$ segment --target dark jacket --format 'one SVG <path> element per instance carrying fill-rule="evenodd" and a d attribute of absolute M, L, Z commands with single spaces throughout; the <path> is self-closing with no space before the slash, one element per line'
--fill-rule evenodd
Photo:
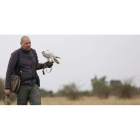
<path fill-rule="evenodd" d="M 14 75 L 19 75 L 21 78 L 21 85 L 33 85 L 37 82 L 36 75 L 36 70 L 42 69 L 43 65 L 38 63 L 38 59 L 37 54 L 35 50 L 31 48 L 29 51 L 25 51 L 22 47 L 20 49 L 16 50 L 11 54 L 11 58 L 10 58 L 7 70 L 6 77 L 5 85 L 5 89 L 10 89 L 11 87 L 11 75 L 16 74 Z"/>

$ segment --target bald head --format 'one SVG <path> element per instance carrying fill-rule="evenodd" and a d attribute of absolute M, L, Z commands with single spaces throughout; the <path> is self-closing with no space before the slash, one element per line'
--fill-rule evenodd
<path fill-rule="evenodd" d="M 29 39 L 29 37 L 28 36 L 24 36 L 21 38 L 21 42 L 24 42 L 25 39 Z"/>
<path fill-rule="evenodd" d="M 20 43 L 23 49 L 27 51 L 29 51 L 31 47 L 31 42 L 28 36 L 24 36 L 21 38 L 21 42 Z"/>

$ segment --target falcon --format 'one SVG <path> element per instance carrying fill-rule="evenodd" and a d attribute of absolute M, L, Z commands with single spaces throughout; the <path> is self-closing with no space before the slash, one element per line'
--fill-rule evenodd
<path fill-rule="evenodd" d="M 61 64 L 60 63 L 57 59 L 58 57 L 59 59 L 61 58 L 57 56 L 52 53 L 51 51 L 47 50 L 46 51 L 42 51 L 43 56 L 49 60 L 47 61 L 56 62 L 57 64 Z"/>

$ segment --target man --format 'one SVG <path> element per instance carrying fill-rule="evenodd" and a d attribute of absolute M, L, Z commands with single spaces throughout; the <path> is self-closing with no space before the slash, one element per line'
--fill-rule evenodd
<path fill-rule="evenodd" d="M 12 53 L 9 62 L 6 75 L 5 88 L 5 94 L 6 96 L 10 95 L 11 81 L 11 76 L 12 74 L 19 75 L 21 78 L 21 82 L 20 87 L 17 93 L 17 105 L 27 105 L 28 100 L 29 101 L 31 105 L 41 105 L 41 97 L 39 89 L 39 85 L 37 83 L 36 70 L 39 70 L 43 68 L 43 69 L 47 67 L 51 68 L 53 64 L 54 63 L 48 62 L 47 62 L 43 64 L 38 63 L 38 59 L 37 54 L 35 50 L 31 48 L 31 42 L 28 36 L 23 36 L 20 43 L 22 47 Z"/>

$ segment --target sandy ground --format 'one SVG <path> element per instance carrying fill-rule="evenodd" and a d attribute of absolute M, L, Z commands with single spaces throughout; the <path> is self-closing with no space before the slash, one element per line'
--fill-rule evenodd
<path fill-rule="evenodd" d="M 88 97 L 84 96 L 86 97 L 82 97 L 77 100 L 69 100 L 68 98 L 64 97 L 46 97 L 41 99 L 42 105 L 140 105 L 140 97 L 136 97 L 131 99 L 118 99 L 117 97 L 113 96 L 111 96 L 107 99 L 100 99 L 97 97 Z M 11 105 L 16 105 L 16 101 L 11 103 L 13 104 Z M 3 101 L 0 101 L 0 105 L 3 105 Z"/>

